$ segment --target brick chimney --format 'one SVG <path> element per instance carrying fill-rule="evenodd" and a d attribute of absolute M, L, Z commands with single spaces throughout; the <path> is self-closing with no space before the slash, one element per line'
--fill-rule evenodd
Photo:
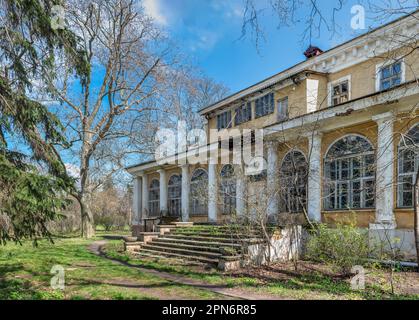
<path fill-rule="evenodd" d="M 316 46 L 312 46 L 310 45 L 308 49 L 304 52 L 304 56 L 305 55 L 307 59 L 317 56 L 323 53 L 323 51 L 317 47 Z"/>

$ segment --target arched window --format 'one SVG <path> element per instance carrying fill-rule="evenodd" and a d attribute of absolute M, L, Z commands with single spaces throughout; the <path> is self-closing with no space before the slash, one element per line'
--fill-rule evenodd
<path fill-rule="evenodd" d="M 225 165 L 222 169 L 220 174 L 221 178 L 220 193 L 223 205 L 222 206 L 222 214 L 231 214 L 235 212 L 236 206 L 236 179 L 234 173 L 234 169 L 232 165 Z"/>
<path fill-rule="evenodd" d="M 419 124 L 417 124 L 408 132 L 407 136 L 403 136 L 399 144 L 398 153 L 398 207 L 413 207 L 413 190 L 419 163 Z"/>
<path fill-rule="evenodd" d="M 299 151 L 291 151 L 284 158 L 280 171 L 281 211 L 284 212 L 302 212 L 306 202 L 306 190 L 308 167 L 305 156 Z"/>
<path fill-rule="evenodd" d="M 194 171 L 191 179 L 190 194 L 190 209 L 192 215 L 207 215 L 208 207 L 207 196 L 208 198 L 208 176 L 207 172 L 203 169 L 198 169 Z"/>
<path fill-rule="evenodd" d="M 169 180 L 168 187 L 168 212 L 169 216 L 173 216 L 178 217 L 181 215 L 181 175 L 172 175 Z"/>
<path fill-rule="evenodd" d="M 159 181 L 155 179 L 153 179 L 150 185 L 149 190 L 149 215 L 153 217 L 154 216 L 158 216 L 159 214 L 160 208 L 159 204 L 160 198 L 160 189 L 159 191 L 160 186 Z"/>
<path fill-rule="evenodd" d="M 332 145 L 326 155 L 325 162 L 325 209 L 330 210 L 372 208 L 375 206 L 375 174 L 374 165 L 375 159 L 373 147 L 369 141 L 362 137 L 357 135 L 348 135 L 339 140 Z"/>

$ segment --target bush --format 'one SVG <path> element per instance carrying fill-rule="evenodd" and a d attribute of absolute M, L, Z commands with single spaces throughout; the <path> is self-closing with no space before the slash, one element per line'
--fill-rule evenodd
<path fill-rule="evenodd" d="M 344 225 L 340 224 L 335 227 L 337 228 L 330 228 L 323 224 L 322 224 L 318 226 L 318 228 L 309 238 L 306 250 L 306 257 L 311 260 L 327 264 L 331 266 L 336 270 L 345 274 L 349 274 L 353 266 L 365 264 L 366 260 L 370 254 L 370 250 L 368 244 L 368 234 L 364 231 L 358 228 L 356 228 L 354 224 Z"/>

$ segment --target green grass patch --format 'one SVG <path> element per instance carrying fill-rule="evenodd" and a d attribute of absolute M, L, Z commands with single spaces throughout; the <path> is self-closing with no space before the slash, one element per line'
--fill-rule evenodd
<path fill-rule="evenodd" d="M 0 247 L 0 300 L 39 299 L 72 299 L 76 300 L 85 299 L 173 299 L 177 298 L 190 299 L 218 299 L 222 297 L 214 293 L 192 287 L 182 286 L 153 275 L 115 263 L 91 253 L 87 248 L 92 241 L 78 238 L 60 238 L 51 243 L 45 240 L 41 240 L 38 246 L 34 247 L 31 242 L 25 242 L 21 245 L 10 244 Z M 56 265 L 64 267 L 65 290 L 52 289 L 50 283 L 55 274 L 51 274 L 51 268 Z M 111 244 L 121 243 L 115 240 Z"/>
<path fill-rule="evenodd" d="M 262 276 L 257 277 L 245 275 L 234 275 L 224 274 L 215 270 L 209 271 L 198 271 L 193 268 L 179 264 L 173 263 L 166 259 L 138 259 L 129 255 L 123 251 L 123 246 L 121 241 L 115 241 L 106 246 L 105 251 L 107 256 L 129 263 L 130 265 L 157 270 L 187 277 L 194 279 L 201 280 L 206 283 L 217 285 L 225 285 L 231 288 L 240 288 L 244 290 L 257 292 L 263 294 L 271 294 L 290 299 L 346 299 L 355 300 L 366 299 L 370 300 L 385 299 L 419 299 L 419 295 L 415 295 L 391 294 L 387 285 L 383 284 L 367 284 L 365 290 L 351 290 L 349 279 L 340 279 L 318 271 L 298 273 L 292 276 L 281 277 L 269 276 L 264 277 Z"/>

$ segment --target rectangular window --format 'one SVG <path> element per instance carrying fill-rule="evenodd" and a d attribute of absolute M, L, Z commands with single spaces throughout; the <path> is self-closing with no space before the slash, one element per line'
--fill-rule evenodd
<path fill-rule="evenodd" d="M 235 125 L 239 125 L 246 122 L 251 120 L 252 118 L 252 114 L 251 103 L 249 102 L 241 106 L 235 110 Z"/>
<path fill-rule="evenodd" d="M 279 121 L 284 120 L 288 118 L 288 97 L 283 98 L 285 99 L 278 100 L 277 104 L 278 120 Z"/>
<path fill-rule="evenodd" d="M 400 61 L 387 66 L 380 68 L 380 89 L 383 90 L 389 89 L 396 86 L 400 84 L 402 80 L 402 62 Z"/>
<path fill-rule="evenodd" d="M 332 96 L 332 106 L 347 102 L 349 99 L 349 84 L 348 80 L 347 80 L 340 83 L 339 84 L 333 85 L 331 94 Z"/>
<path fill-rule="evenodd" d="M 264 116 L 265 116 L 274 112 L 274 96 L 273 92 L 255 100 L 255 117 L 258 118 Z"/>
<path fill-rule="evenodd" d="M 227 111 L 223 113 L 218 115 L 217 116 L 217 129 L 220 130 L 228 128 L 231 128 L 231 111 Z"/>

